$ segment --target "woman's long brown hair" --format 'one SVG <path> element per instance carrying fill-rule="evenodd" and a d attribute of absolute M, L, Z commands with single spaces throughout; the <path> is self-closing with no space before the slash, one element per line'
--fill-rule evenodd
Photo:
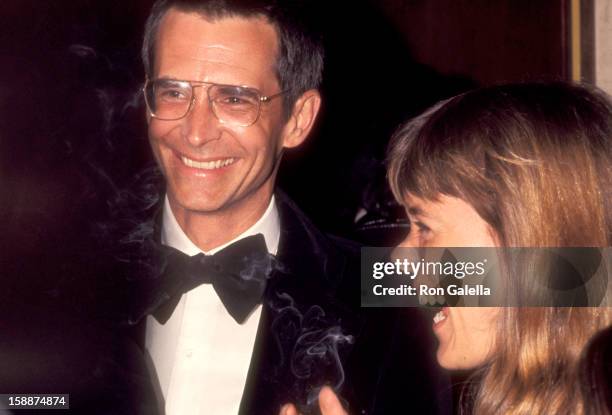
<path fill-rule="evenodd" d="M 403 203 L 407 193 L 434 201 L 442 194 L 460 198 L 468 202 L 493 229 L 503 247 L 610 247 L 612 239 L 612 107 L 606 95 L 596 89 L 562 83 L 495 86 L 473 91 L 442 102 L 399 128 L 392 138 L 388 153 L 388 178 L 395 197 Z M 480 370 L 478 387 L 467 396 L 474 414 L 588 414 L 588 397 L 583 396 L 578 379 L 578 364 L 582 352 L 591 336 L 612 323 L 612 311 L 608 308 L 567 307 L 547 308 L 506 308 L 501 313 L 493 358 Z"/>

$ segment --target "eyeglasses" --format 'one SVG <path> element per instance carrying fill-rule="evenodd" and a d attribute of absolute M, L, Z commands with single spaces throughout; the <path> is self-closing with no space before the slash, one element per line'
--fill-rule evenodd
<path fill-rule="evenodd" d="M 143 90 L 146 104 L 151 116 L 156 119 L 169 121 L 178 120 L 186 116 L 193 107 L 195 100 L 194 88 L 201 86 L 207 86 L 207 97 L 213 113 L 220 122 L 233 125 L 245 127 L 254 124 L 260 116 L 261 103 L 268 103 L 273 99 L 283 94 L 283 92 L 268 96 L 264 96 L 256 89 L 243 86 L 217 84 L 207 82 L 166 79 L 158 79 L 146 80 Z"/>

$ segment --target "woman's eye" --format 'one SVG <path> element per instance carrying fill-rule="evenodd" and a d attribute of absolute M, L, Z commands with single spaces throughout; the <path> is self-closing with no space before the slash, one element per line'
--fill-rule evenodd
<path fill-rule="evenodd" d="M 431 228 L 430 228 L 425 224 L 424 223 L 419 221 L 414 221 L 413 225 L 415 229 L 415 236 L 419 239 L 420 243 L 421 244 L 430 239 L 431 235 Z"/>
<path fill-rule="evenodd" d="M 413 222 L 413 224 L 417 227 L 419 232 L 422 233 L 426 232 L 430 232 L 431 230 L 427 225 L 422 222 L 418 221 Z"/>

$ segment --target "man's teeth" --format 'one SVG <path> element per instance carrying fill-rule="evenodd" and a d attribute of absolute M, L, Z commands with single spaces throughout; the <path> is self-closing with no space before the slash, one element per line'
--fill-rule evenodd
<path fill-rule="evenodd" d="M 213 161 L 201 162 L 189 159 L 186 157 L 182 156 L 181 159 L 186 166 L 201 169 L 209 169 L 207 170 L 217 169 L 231 164 L 236 160 L 233 158 L 221 159 Z"/>
<path fill-rule="evenodd" d="M 433 320 L 436 324 L 440 322 L 445 320 L 447 318 L 445 314 L 441 311 L 440 311 L 434 316 Z"/>

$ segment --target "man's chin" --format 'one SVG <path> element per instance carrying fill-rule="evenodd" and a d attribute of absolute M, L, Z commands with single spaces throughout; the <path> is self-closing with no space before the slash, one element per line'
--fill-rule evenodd
<path fill-rule="evenodd" d="M 179 213 L 190 214 L 211 214 L 218 213 L 231 206 L 231 198 L 224 195 L 219 195 L 203 197 L 197 197 L 182 195 L 181 194 L 175 195 L 169 193 L 168 195 L 171 207 L 175 214 Z"/>
<path fill-rule="evenodd" d="M 173 210 L 180 210 L 187 214 L 211 214 L 220 213 L 227 209 L 229 202 L 215 200 L 205 201 L 199 201 L 195 202 L 179 203 L 178 206 L 173 206 Z"/>

